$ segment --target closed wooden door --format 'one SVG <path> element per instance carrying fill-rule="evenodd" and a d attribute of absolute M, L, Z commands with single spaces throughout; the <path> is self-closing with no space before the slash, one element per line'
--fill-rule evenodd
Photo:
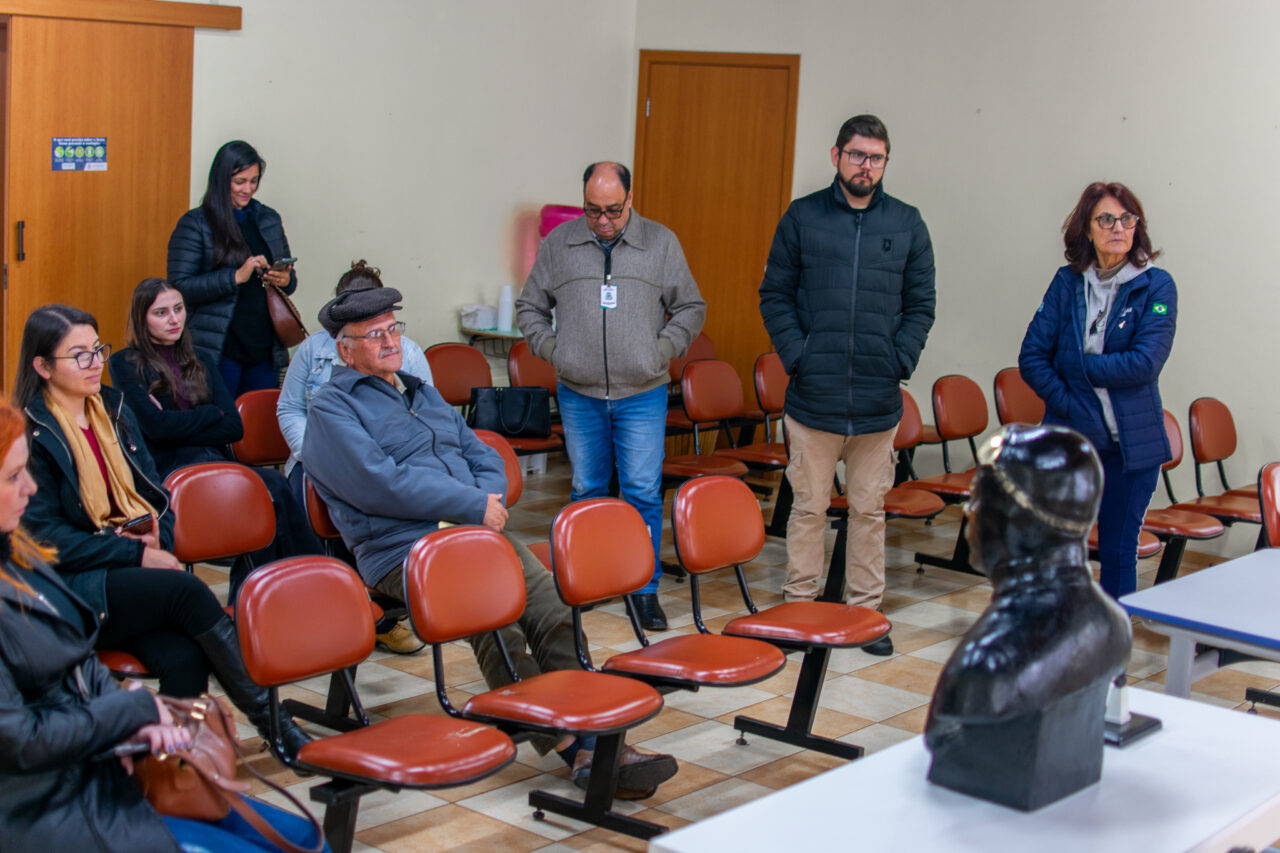
<path fill-rule="evenodd" d="M 752 370 L 756 357 L 772 348 L 759 315 L 757 295 L 774 229 L 790 201 L 799 67 L 799 56 L 645 51 L 640 54 L 634 201 L 637 211 L 670 227 L 679 238 L 709 311 L 704 329 L 715 345 L 717 357 L 734 365 L 743 380 L 746 402 L 754 406 Z"/>
<path fill-rule="evenodd" d="M 62 301 L 96 316 L 102 341 L 121 347 L 131 291 L 142 278 L 165 275 L 167 238 L 189 200 L 193 28 L 188 27 L 14 16 L 7 23 L 7 66 L 3 121 L 7 140 L 4 161 L 4 258 L 6 269 L 3 328 L 3 372 L 0 385 L 11 389 L 23 325 L 31 310 L 43 304 Z M 53 169 L 54 137 L 106 137 L 106 171 L 64 171 Z"/>

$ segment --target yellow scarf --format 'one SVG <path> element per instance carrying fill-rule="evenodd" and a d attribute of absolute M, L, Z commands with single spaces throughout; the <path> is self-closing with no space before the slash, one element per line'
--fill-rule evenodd
<path fill-rule="evenodd" d="M 85 399 L 85 413 L 96 438 L 107 469 L 108 481 L 103 480 L 96 455 L 73 415 L 67 412 L 46 390 L 43 394 L 44 401 L 66 437 L 78 473 L 80 498 L 94 526 L 99 529 L 109 524 L 119 524 L 145 514 L 155 514 L 155 509 L 136 491 L 132 474 L 100 396 L 95 394 Z M 113 495 L 117 509 L 124 515 L 118 517 L 111 516 L 111 499 Z"/>

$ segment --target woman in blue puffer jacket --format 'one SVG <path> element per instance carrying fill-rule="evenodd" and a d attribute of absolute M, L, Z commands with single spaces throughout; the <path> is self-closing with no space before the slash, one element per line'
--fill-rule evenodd
<path fill-rule="evenodd" d="M 1137 541 L 1145 511 L 1157 485 L 1161 464 L 1172 457 L 1164 427 L 1158 377 L 1171 350 L 1176 326 L 1177 296 L 1173 278 L 1152 263 L 1160 253 L 1152 250 L 1141 203 L 1123 184 L 1095 182 L 1087 186 L 1063 227 L 1067 265 L 1058 270 L 1028 328 L 1018 357 L 1021 376 L 1046 403 L 1045 422 L 1070 426 L 1085 435 L 1099 452 L 1106 473 L 1098 527 L 1101 587 L 1117 598 L 1136 589 Z"/>

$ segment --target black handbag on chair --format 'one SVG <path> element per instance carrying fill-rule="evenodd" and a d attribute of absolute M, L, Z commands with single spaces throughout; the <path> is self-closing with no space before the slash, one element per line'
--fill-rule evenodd
<path fill-rule="evenodd" d="M 467 422 L 471 428 L 489 430 L 512 438 L 548 438 L 551 432 L 550 398 L 548 388 L 537 386 L 524 387 L 472 387 Z"/>

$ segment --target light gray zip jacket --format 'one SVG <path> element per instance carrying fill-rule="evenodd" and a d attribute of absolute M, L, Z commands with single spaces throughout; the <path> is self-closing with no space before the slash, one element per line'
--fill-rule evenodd
<path fill-rule="evenodd" d="M 516 305 L 516 320 L 532 351 L 555 366 L 558 380 L 576 392 L 595 398 L 621 399 L 667 384 L 668 361 L 686 351 L 703 326 L 706 308 L 675 235 L 663 225 L 643 218 L 633 210 L 624 234 L 611 251 L 611 284 L 617 287 L 617 308 L 602 308 L 602 286 L 605 281 L 605 254 L 583 216 L 562 224 L 547 235 Z M 557 328 L 551 327 L 554 308 Z"/>

